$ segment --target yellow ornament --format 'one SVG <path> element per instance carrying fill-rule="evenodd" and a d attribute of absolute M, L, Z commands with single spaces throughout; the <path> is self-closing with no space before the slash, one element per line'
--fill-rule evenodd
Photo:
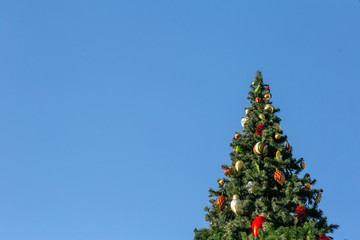
<path fill-rule="evenodd" d="M 279 140 L 281 137 L 282 136 L 278 133 L 275 134 L 275 139 Z"/>
<path fill-rule="evenodd" d="M 316 203 L 320 203 L 320 202 L 322 198 L 322 194 L 320 191 L 317 195 L 316 199 L 315 200 Z"/>
<path fill-rule="evenodd" d="M 274 109 L 270 104 L 266 104 L 264 108 L 264 110 L 268 111 L 273 112 Z"/>
<path fill-rule="evenodd" d="M 240 160 L 236 162 L 235 167 L 236 171 L 239 171 L 243 169 L 244 167 L 244 162 Z"/>
<path fill-rule="evenodd" d="M 302 169 L 305 169 L 306 165 L 305 162 L 302 162 L 300 166 L 301 166 Z"/>
<path fill-rule="evenodd" d="M 271 94 L 265 94 L 264 97 L 265 100 L 270 100 L 271 96 Z"/>
<path fill-rule="evenodd" d="M 265 115 L 263 114 L 259 114 L 258 116 L 261 120 L 265 120 Z"/>
<path fill-rule="evenodd" d="M 305 183 L 304 185 L 309 191 L 311 188 L 311 184 L 309 183 Z"/>
<path fill-rule="evenodd" d="M 245 111 L 247 116 L 250 112 L 250 109 L 246 109 Z"/>
<path fill-rule="evenodd" d="M 280 151 L 278 150 L 276 153 L 276 158 L 278 161 L 282 160 L 282 156 Z"/>
<path fill-rule="evenodd" d="M 223 180 L 220 180 L 218 181 L 219 185 L 222 185 L 220 186 L 224 185 L 224 181 Z"/>

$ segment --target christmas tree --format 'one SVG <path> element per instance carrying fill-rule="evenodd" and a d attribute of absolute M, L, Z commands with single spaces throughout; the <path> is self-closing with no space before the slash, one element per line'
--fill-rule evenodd
<path fill-rule="evenodd" d="M 322 240 L 331 239 L 326 236 L 339 226 L 333 224 L 329 225 L 326 218 L 318 207 L 322 197 L 323 189 L 316 189 L 312 186 L 317 182 L 306 173 L 301 178 L 298 174 L 305 169 L 304 159 L 295 159 L 292 154 L 292 147 L 281 129 L 280 120 L 276 115 L 280 110 L 272 106 L 270 89 L 268 85 L 264 84 L 261 73 L 257 73 L 248 96 L 251 106 L 246 111 L 246 116 L 242 119 L 243 133 L 236 132 L 231 144 L 232 152 L 230 153 L 231 165 L 222 165 L 225 177 L 218 180 L 218 190 L 209 189 L 211 206 L 205 208 L 206 214 L 205 220 L 209 222 L 209 228 L 195 229 L 195 240 L 224 240 L 269 239 L 313 240 L 318 239 Z"/>

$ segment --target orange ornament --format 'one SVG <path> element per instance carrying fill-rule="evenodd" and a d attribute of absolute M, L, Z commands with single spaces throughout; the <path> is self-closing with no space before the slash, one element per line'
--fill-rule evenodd
<path fill-rule="evenodd" d="M 222 195 L 217 199 L 216 203 L 219 207 L 219 210 L 222 211 L 224 210 L 226 201 L 225 197 Z"/>
<path fill-rule="evenodd" d="M 241 136 L 239 134 L 235 134 L 234 139 L 237 139 Z"/>
<path fill-rule="evenodd" d="M 284 172 L 283 174 L 280 170 L 276 170 L 275 174 L 274 175 L 274 179 L 281 185 L 283 185 L 285 181 L 285 177 Z"/>
<path fill-rule="evenodd" d="M 256 103 L 260 103 L 261 101 L 261 99 L 259 98 L 257 98 L 255 99 Z"/>

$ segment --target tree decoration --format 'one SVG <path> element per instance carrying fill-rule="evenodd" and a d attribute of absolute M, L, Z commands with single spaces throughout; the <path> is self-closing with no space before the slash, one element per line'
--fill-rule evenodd
<path fill-rule="evenodd" d="M 246 186 L 246 190 L 247 189 L 249 193 L 253 193 L 253 189 L 254 183 L 251 181 L 249 181 Z"/>
<path fill-rule="evenodd" d="M 289 154 L 290 153 L 291 153 L 292 148 L 290 144 L 289 145 L 288 141 L 286 141 L 285 146 L 285 147 Z"/>
<path fill-rule="evenodd" d="M 321 201 L 322 197 L 322 193 L 320 192 L 319 191 L 315 199 L 315 201 L 318 205 Z"/>
<path fill-rule="evenodd" d="M 224 185 L 224 181 L 223 180 L 219 180 L 218 183 L 220 186 Z"/>
<path fill-rule="evenodd" d="M 239 134 L 235 134 L 234 139 L 237 139 L 241 136 Z"/>
<path fill-rule="evenodd" d="M 255 166 L 256 168 L 258 173 L 260 173 L 260 169 L 258 164 L 256 163 L 255 162 Z"/>
<path fill-rule="evenodd" d="M 241 123 L 242 126 L 245 127 L 245 125 L 248 119 L 249 118 L 246 117 L 242 118 Z"/>
<path fill-rule="evenodd" d="M 283 185 L 285 181 L 285 177 L 284 173 L 279 170 L 275 170 L 277 171 L 274 173 L 274 178 L 278 184 L 279 183 L 281 185 Z"/>
<path fill-rule="evenodd" d="M 259 119 L 264 120 L 265 120 L 265 115 L 261 113 L 261 114 L 258 115 Z"/>
<path fill-rule="evenodd" d="M 309 183 L 305 183 L 304 185 L 306 189 L 311 190 L 311 184 Z"/>
<path fill-rule="evenodd" d="M 260 98 L 256 98 L 255 101 L 256 103 L 260 103 L 261 101 L 261 99 Z"/>
<path fill-rule="evenodd" d="M 264 99 L 267 101 L 269 101 L 271 97 L 271 94 L 267 93 L 269 94 L 266 94 L 264 95 Z"/>
<path fill-rule="evenodd" d="M 230 177 L 230 168 L 228 168 L 224 170 L 224 174 L 226 177 Z"/>
<path fill-rule="evenodd" d="M 225 207 L 226 201 L 226 200 L 223 194 L 217 199 L 216 203 L 218 206 L 220 211 L 223 211 Z"/>
<path fill-rule="evenodd" d="M 282 136 L 278 133 L 275 133 L 275 139 L 279 140 L 281 137 Z"/>
<path fill-rule="evenodd" d="M 274 109 L 270 104 L 266 104 L 264 107 L 264 110 L 272 112 L 274 111 Z"/>
<path fill-rule="evenodd" d="M 302 206 L 297 206 L 296 211 L 296 212 L 298 219 L 302 220 L 305 216 L 305 208 Z"/>
<path fill-rule="evenodd" d="M 319 240 L 333 240 L 330 238 L 325 236 L 321 236 L 320 235 Z"/>
<path fill-rule="evenodd" d="M 300 165 L 302 169 L 305 169 L 306 166 L 305 162 L 302 162 Z"/>
<path fill-rule="evenodd" d="M 241 147 L 240 146 L 236 146 L 235 149 L 234 153 L 240 154 L 242 151 L 241 152 Z M 233 148 L 233 150 L 234 150 L 234 149 Z"/>
<path fill-rule="evenodd" d="M 262 229 L 262 227 L 263 223 L 267 221 L 267 219 L 266 218 L 262 216 L 257 216 L 259 217 L 255 218 L 252 224 L 252 230 L 254 237 L 258 237 L 258 230 Z"/>
<path fill-rule="evenodd" d="M 282 156 L 280 151 L 278 150 L 276 153 L 276 158 L 278 161 L 282 160 Z"/>
<path fill-rule="evenodd" d="M 234 195 L 231 202 L 230 207 L 231 205 L 231 209 L 235 214 L 239 214 L 238 213 L 240 209 L 240 202 L 239 197 L 238 195 Z"/>
<path fill-rule="evenodd" d="M 268 151 L 268 147 L 267 144 L 259 142 L 257 143 L 256 143 L 253 149 L 255 154 L 258 155 L 267 155 Z"/>
<path fill-rule="evenodd" d="M 245 163 L 242 161 L 240 160 L 236 162 L 235 167 L 236 171 L 241 171 L 244 167 Z"/>
<path fill-rule="evenodd" d="M 270 89 L 271 88 L 267 87 L 264 89 L 267 90 L 270 94 Z"/>
<path fill-rule="evenodd" d="M 258 136 L 262 136 L 261 135 L 264 129 L 264 125 L 262 124 L 258 124 L 260 125 L 257 125 L 255 134 Z"/>
<path fill-rule="evenodd" d="M 246 109 L 245 112 L 247 116 L 250 112 L 250 109 Z"/>
<path fill-rule="evenodd" d="M 261 90 L 261 85 L 258 85 L 258 86 L 254 91 L 255 94 L 260 94 Z"/>

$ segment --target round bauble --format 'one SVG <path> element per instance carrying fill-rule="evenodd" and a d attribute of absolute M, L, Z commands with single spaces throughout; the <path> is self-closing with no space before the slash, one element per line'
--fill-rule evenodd
<path fill-rule="evenodd" d="M 305 169 L 306 166 L 305 162 L 302 162 L 300 165 L 302 169 Z"/>
<path fill-rule="evenodd" d="M 260 114 L 258 115 L 259 119 L 264 120 L 265 120 L 265 115 L 264 114 Z"/>
<path fill-rule="evenodd" d="M 236 148 L 233 148 L 233 152 L 236 153 Z"/>
<path fill-rule="evenodd" d="M 216 204 L 219 206 L 219 210 L 222 211 L 223 211 L 225 207 L 226 201 L 225 197 L 222 195 L 217 199 Z"/>
<path fill-rule="evenodd" d="M 304 184 L 305 188 L 308 188 L 306 189 L 311 190 L 311 184 L 310 183 L 306 183 Z"/>
<path fill-rule="evenodd" d="M 241 124 L 243 127 L 244 127 L 248 119 L 249 118 L 245 117 L 243 119 L 242 117 Z"/>
<path fill-rule="evenodd" d="M 263 223 L 267 221 L 267 219 L 266 218 L 262 216 L 257 216 L 259 217 L 255 218 L 252 224 L 252 229 L 254 237 L 257 237 L 258 235 L 258 230 L 263 228 L 262 227 Z"/>
<path fill-rule="evenodd" d="M 330 238 L 325 236 L 321 236 L 320 235 L 319 240 L 333 240 Z"/>
<path fill-rule="evenodd" d="M 305 208 L 302 206 L 297 206 L 296 210 L 297 218 L 301 220 L 305 217 Z"/>
<path fill-rule="evenodd" d="M 235 134 L 234 139 L 237 139 L 241 136 L 239 134 Z"/>
<path fill-rule="evenodd" d="M 254 183 L 251 181 L 249 181 L 246 186 L 246 190 L 247 189 L 249 193 L 253 193 L 253 189 Z"/>
<path fill-rule="evenodd" d="M 230 177 L 230 168 L 224 170 L 224 174 L 226 177 Z"/>
<path fill-rule="evenodd" d="M 271 95 L 272 94 L 267 93 L 269 94 L 265 94 L 264 97 L 264 99 L 268 101 L 269 99 L 270 101 Z"/>
<path fill-rule="evenodd" d="M 245 163 L 242 161 L 240 160 L 236 162 L 235 167 L 236 171 L 241 171 L 244 167 Z"/>
<path fill-rule="evenodd" d="M 238 214 L 238 213 L 240 209 L 240 202 L 239 197 L 238 195 L 234 195 L 230 206 L 231 206 L 231 210 L 236 214 Z"/>
<path fill-rule="evenodd" d="M 281 137 L 282 136 L 278 133 L 275 133 L 275 139 L 279 140 Z"/>
<path fill-rule="evenodd" d="M 273 112 L 274 108 L 269 104 L 267 104 L 264 106 L 264 110 L 268 111 Z"/>
<path fill-rule="evenodd" d="M 255 154 L 258 155 L 267 155 L 268 151 L 268 147 L 267 144 L 259 142 L 257 143 L 256 143 L 253 149 Z"/>
<path fill-rule="evenodd" d="M 260 103 L 261 101 L 261 99 L 260 98 L 256 98 L 255 101 L 256 103 Z"/>
<path fill-rule="evenodd" d="M 281 185 L 283 185 L 285 181 L 285 177 L 284 173 L 279 170 L 275 170 L 277 171 L 274 173 L 274 178 L 278 184 L 279 183 Z"/>
<path fill-rule="evenodd" d="M 219 180 L 218 183 L 220 186 L 224 185 L 224 180 Z"/>

